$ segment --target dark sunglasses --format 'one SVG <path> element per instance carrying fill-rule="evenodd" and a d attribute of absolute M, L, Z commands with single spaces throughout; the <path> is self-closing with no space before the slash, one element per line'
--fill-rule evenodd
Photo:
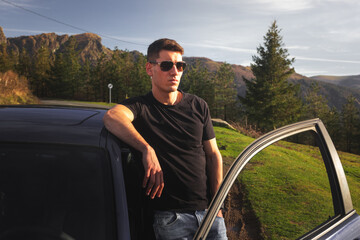
<path fill-rule="evenodd" d="M 172 69 L 174 65 L 175 64 L 178 71 L 183 72 L 186 67 L 186 63 L 184 61 L 173 63 L 175 62 L 169 61 L 161 61 L 163 62 L 150 61 L 150 63 L 155 64 L 159 64 L 160 66 L 161 71 L 168 71 Z"/>

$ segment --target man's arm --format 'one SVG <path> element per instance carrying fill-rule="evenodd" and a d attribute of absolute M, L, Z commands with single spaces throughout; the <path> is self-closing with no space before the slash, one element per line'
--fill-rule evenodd
<path fill-rule="evenodd" d="M 119 104 L 112 108 L 105 114 L 103 119 L 105 127 L 112 133 L 120 139 L 142 153 L 142 160 L 145 172 L 143 183 L 143 188 L 146 188 L 146 194 L 153 198 L 156 196 L 160 198 L 164 186 L 163 173 L 155 152 L 154 150 L 146 141 L 135 128 L 132 123 L 134 119 L 134 115 L 130 109 L 123 105 Z"/>
<path fill-rule="evenodd" d="M 209 179 L 210 187 L 210 192 L 212 197 L 215 195 L 223 179 L 223 166 L 222 157 L 217 145 L 216 139 L 214 138 L 203 142 L 204 150 L 206 155 L 207 165 L 207 174 Z M 223 217 L 222 212 L 220 209 L 218 216 Z"/>

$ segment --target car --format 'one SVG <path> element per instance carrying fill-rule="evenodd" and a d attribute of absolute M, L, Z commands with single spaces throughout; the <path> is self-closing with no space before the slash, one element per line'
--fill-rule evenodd
<path fill-rule="evenodd" d="M 0 239 L 81 239 L 92 240 L 153 239 L 152 227 L 148 225 L 150 215 L 147 210 L 147 200 L 141 186 L 142 166 L 136 152 L 109 132 L 104 127 L 102 119 L 107 109 L 82 107 L 31 105 L 33 106 L 0 106 Z M 360 239 L 360 218 L 354 209 L 344 171 L 334 146 L 323 124 L 320 119 L 313 119 L 279 128 L 259 138 L 245 149 L 235 160 L 225 176 L 220 188 L 211 203 L 205 217 L 193 239 L 205 239 L 218 211 L 223 204 L 233 184 L 248 162 L 263 149 L 280 140 L 299 133 L 309 131 L 316 135 L 329 177 L 335 212 L 335 216 L 302 236 L 300 239 Z"/>

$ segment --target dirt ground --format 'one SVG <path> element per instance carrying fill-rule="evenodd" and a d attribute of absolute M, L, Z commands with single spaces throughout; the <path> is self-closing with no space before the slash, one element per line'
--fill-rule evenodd
<path fill-rule="evenodd" d="M 253 211 L 245 209 L 246 202 L 243 189 L 240 182 L 236 181 L 232 187 L 225 201 L 224 208 L 225 206 L 224 212 L 223 212 L 227 229 L 227 235 L 229 240 L 236 240 L 240 239 L 245 240 L 260 240 L 264 238 L 261 235 L 261 228 L 259 223 Z M 225 164 L 224 171 L 226 173 L 228 168 Z"/>

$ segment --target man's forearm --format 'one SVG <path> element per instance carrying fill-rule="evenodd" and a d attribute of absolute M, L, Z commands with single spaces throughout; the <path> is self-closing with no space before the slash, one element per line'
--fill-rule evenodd
<path fill-rule="evenodd" d="M 215 195 L 223 179 L 223 166 L 222 157 L 217 145 L 215 137 L 214 139 L 208 140 L 203 142 L 204 146 L 204 150 L 206 155 L 207 167 L 207 175 L 209 179 L 211 197 Z"/>
<path fill-rule="evenodd" d="M 149 145 L 145 140 L 135 128 L 132 123 L 133 117 L 130 112 L 126 113 L 125 111 L 129 111 L 131 110 L 126 110 L 124 106 L 117 106 L 111 109 L 105 114 L 103 119 L 105 127 L 118 138 L 137 150 L 141 152 L 146 151 Z"/>
<path fill-rule="evenodd" d="M 207 160 L 207 170 L 209 179 L 210 187 L 210 192 L 212 197 L 215 195 L 223 179 L 223 167 L 222 158 L 220 154 L 215 154 L 213 155 L 208 157 Z"/>
<path fill-rule="evenodd" d="M 126 107 L 122 105 L 117 105 L 106 113 L 103 120 L 106 128 L 117 137 L 135 149 L 142 153 L 142 162 L 144 167 L 145 173 L 143 183 L 143 187 L 146 188 L 146 194 L 153 198 L 156 196 L 160 197 L 162 193 L 164 187 L 164 183 L 162 170 L 154 150 L 146 141 L 135 128 L 132 122 L 134 117 L 131 111 Z"/>

